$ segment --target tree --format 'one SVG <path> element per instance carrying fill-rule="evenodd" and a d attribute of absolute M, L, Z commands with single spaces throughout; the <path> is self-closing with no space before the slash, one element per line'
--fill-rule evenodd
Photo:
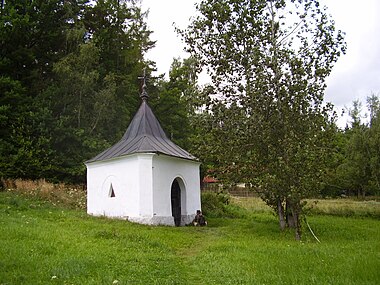
<path fill-rule="evenodd" d="M 135 1 L 108 0 L 92 1 L 83 0 L 67 1 L 63 0 L 41 1 L 7 0 L 0 11 L 0 113 L 1 123 L 0 155 L 4 158 L 0 164 L 0 177 L 45 178 L 55 181 L 83 182 L 85 177 L 83 162 L 113 143 L 121 137 L 138 106 L 139 83 L 137 79 L 143 67 L 150 67 L 155 64 L 144 60 L 145 53 L 155 44 L 149 38 L 150 33 L 145 22 L 145 15 Z"/>
<path fill-rule="evenodd" d="M 157 96 L 151 100 L 154 111 L 167 134 L 175 143 L 187 150 L 191 151 L 191 141 L 195 133 L 193 124 L 196 110 L 199 105 L 198 100 L 199 93 L 197 81 L 199 71 L 197 67 L 197 64 L 193 58 L 188 58 L 183 60 L 179 59 L 174 59 L 169 72 L 169 80 L 159 80 L 158 85 Z"/>
<path fill-rule="evenodd" d="M 74 1 L 55 0 L 51 1 L 37 1 L 11 0 L 5 2 L 4 7 L 1 11 L 0 40 L 0 70 L 1 74 L 6 74 L 15 80 L 21 81 L 28 90 L 29 96 L 35 96 L 48 84 L 51 77 L 52 69 L 52 63 L 56 61 L 64 55 L 67 49 L 66 42 L 66 36 L 68 31 L 74 27 L 81 16 L 88 1 L 84 0 Z"/>
<path fill-rule="evenodd" d="M 84 167 L 83 162 L 100 152 L 120 139 L 138 106 L 139 100 L 139 83 L 137 79 L 141 72 L 143 66 L 150 65 L 144 59 L 144 53 L 155 44 L 149 40 L 150 33 L 144 21 L 145 15 L 133 1 L 101 0 L 86 8 L 81 22 L 67 36 L 67 42 L 71 49 L 68 53 L 54 64 L 54 80 L 50 87 L 43 95 L 44 101 L 48 103 L 55 121 L 53 147 L 58 153 L 56 161 L 57 173 L 59 181 L 69 176 L 70 180 L 83 181 Z"/>
<path fill-rule="evenodd" d="M 362 121 L 362 105 L 359 100 L 355 100 L 352 107 L 348 111 L 351 118 L 351 127 L 346 129 L 345 134 L 348 139 L 344 150 L 345 158 L 342 164 L 338 166 L 337 171 L 338 178 L 339 178 L 344 188 L 349 196 L 353 191 L 359 197 L 365 193 L 368 188 L 368 183 L 370 174 L 369 169 L 369 158 L 367 138 L 367 126 Z"/>
<path fill-rule="evenodd" d="M 184 97 L 184 92 L 187 92 L 188 87 L 186 79 L 182 78 L 183 72 L 181 71 L 182 65 L 182 61 L 179 59 L 174 59 L 169 72 L 169 80 L 166 80 L 163 75 L 156 77 L 149 77 L 148 84 L 149 102 L 166 134 L 171 140 L 183 148 L 188 149 L 189 143 L 189 134 L 190 130 L 189 121 L 189 116 L 187 103 Z"/>
<path fill-rule="evenodd" d="M 3 159 L 0 165 L 0 175 L 5 177 L 40 178 L 50 173 L 52 160 L 54 152 L 51 147 L 51 110 L 45 108 L 39 99 L 39 94 L 51 84 L 53 63 L 62 57 L 66 51 L 66 36 L 69 30 L 75 25 L 85 6 L 86 1 L 65 1 L 61 0 L 49 1 L 37 1 L 12 0 L 4 2 L 0 12 L 0 109 L 2 136 L 0 142 L 0 155 Z"/>
<path fill-rule="evenodd" d="M 190 57 L 183 60 L 178 59 L 174 59 L 169 72 L 169 76 L 168 89 L 177 89 L 180 94 L 181 98 L 186 105 L 187 113 L 190 115 L 195 113 L 198 108 L 202 105 L 201 101 L 199 100 L 200 92 L 198 85 L 198 77 L 201 70 L 197 61 L 195 57 Z"/>
<path fill-rule="evenodd" d="M 106 128 L 102 128 L 98 127 L 97 132 L 108 129 L 103 135 L 113 142 L 119 139 L 122 135 L 127 127 L 128 121 L 132 117 L 138 106 L 139 102 L 139 83 L 138 79 L 144 67 L 148 67 L 148 70 L 153 70 L 152 63 L 145 61 L 144 57 L 147 51 L 155 45 L 149 38 L 151 32 L 147 27 L 145 20 L 146 16 L 137 5 L 136 1 L 106 0 L 97 1 L 95 5 L 87 10 L 85 15 L 84 24 L 92 43 L 98 50 L 99 61 L 97 69 L 99 76 L 99 85 L 103 84 L 105 78 L 112 79 L 115 84 L 114 101 L 112 114 L 108 114 L 108 124 Z M 105 86 L 98 86 L 98 90 Z"/>
<path fill-rule="evenodd" d="M 320 195 L 323 197 L 340 197 L 343 195 L 347 195 L 347 181 L 343 181 L 342 177 L 341 166 L 345 162 L 346 158 L 346 149 L 348 144 L 349 138 L 346 131 L 341 129 L 337 126 L 335 126 L 335 130 L 332 135 L 331 144 L 331 153 L 327 161 L 324 179 Z"/>
<path fill-rule="evenodd" d="M 213 136 L 208 149 L 213 153 L 220 178 L 226 183 L 244 182 L 255 187 L 262 197 L 278 214 L 281 230 L 287 225 L 294 225 L 297 240 L 301 238 L 301 217 L 303 206 L 302 200 L 316 193 L 319 188 L 325 158 L 327 154 L 329 137 L 333 124 L 331 105 L 323 102 L 325 80 L 341 53 L 345 53 L 345 45 L 342 32 L 335 30 L 334 23 L 320 6 L 318 1 L 248 0 L 241 1 L 225 0 L 221 1 L 205 0 L 196 5 L 199 15 L 195 17 L 189 27 L 181 33 L 188 46 L 187 50 L 203 65 L 211 76 L 212 82 L 207 91 L 211 99 L 207 107 L 210 114 L 209 129 Z"/>
<path fill-rule="evenodd" d="M 371 180 L 370 184 L 374 190 L 373 194 L 380 195 L 380 96 L 373 94 L 367 98 L 367 105 L 370 112 L 370 120 L 368 134 L 368 146 L 370 157 Z"/>
<path fill-rule="evenodd" d="M 379 120 L 380 114 L 379 109 L 379 96 L 372 95 L 367 98 L 367 105 L 369 113 L 369 123 L 367 124 L 362 122 L 362 103 L 358 100 L 353 101 L 353 106 L 348 110 L 351 117 L 351 124 L 350 128 L 346 128 L 345 134 L 347 138 L 347 142 L 345 150 L 345 159 L 337 169 L 337 174 L 344 189 L 348 191 L 348 195 L 354 193 L 359 197 L 363 197 L 367 194 L 376 195 L 380 190 L 380 174 L 379 170 L 380 166 L 380 135 Z"/>

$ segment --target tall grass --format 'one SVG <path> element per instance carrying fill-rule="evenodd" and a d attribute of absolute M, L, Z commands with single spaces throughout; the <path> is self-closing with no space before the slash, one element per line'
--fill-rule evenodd
<path fill-rule="evenodd" d="M 358 200 L 346 198 L 339 199 L 313 199 L 307 200 L 311 206 L 310 212 L 314 214 L 324 214 L 340 216 L 356 216 L 371 217 L 380 218 L 380 203 L 377 199 L 369 200 Z"/>
<path fill-rule="evenodd" d="M 330 215 L 351 217 L 369 217 L 380 218 L 380 201 L 374 198 L 373 200 L 359 200 L 347 198 L 343 198 L 339 199 L 310 199 L 306 200 L 307 204 L 306 215 Z M 272 212 L 271 208 L 266 205 L 264 201 L 257 197 L 231 197 L 232 204 L 233 203 L 254 212 L 267 213 Z"/>
<path fill-rule="evenodd" d="M 69 185 L 61 183 L 55 184 L 48 182 L 44 179 L 35 180 L 11 179 L 1 179 L 1 183 L 4 190 L 13 192 L 29 197 L 39 199 L 50 202 L 54 205 L 58 205 L 66 207 L 81 209 L 86 209 L 86 191 L 84 186 L 78 185 Z"/>

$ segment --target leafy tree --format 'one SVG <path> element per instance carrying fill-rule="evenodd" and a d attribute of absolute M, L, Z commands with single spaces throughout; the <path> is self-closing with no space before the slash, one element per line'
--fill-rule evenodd
<path fill-rule="evenodd" d="M 172 139 L 175 143 L 189 151 L 191 151 L 191 137 L 194 133 L 192 122 L 195 113 L 196 103 L 198 92 L 197 82 L 198 72 L 196 64 L 192 58 L 182 60 L 178 59 L 174 59 L 169 72 L 169 80 L 161 79 L 157 80 L 157 85 L 153 95 L 150 100 L 152 107 L 168 137 Z"/>
<path fill-rule="evenodd" d="M 195 57 L 190 57 L 183 60 L 178 59 L 174 59 L 170 69 L 169 76 L 168 89 L 177 89 L 180 94 L 181 99 L 186 103 L 186 108 L 189 115 L 194 114 L 203 102 L 199 100 L 200 92 L 198 85 L 198 77 L 201 70 L 198 62 Z"/>
<path fill-rule="evenodd" d="M 195 17 L 187 30 L 181 32 L 188 47 L 188 51 L 206 68 L 212 79 L 212 84 L 206 90 L 211 99 L 207 107 L 210 114 L 208 127 L 213 139 L 209 141 L 209 150 L 213 154 L 219 175 L 226 183 L 244 182 L 255 187 L 265 201 L 277 212 L 281 229 L 285 228 L 287 222 L 295 227 L 296 239 L 301 238 L 301 227 L 300 218 L 303 206 L 302 199 L 309 197 L 318 191 L 328 147 L 329 136 L 333 127 L 330 105 L 323 102 L 325 80 L 341 53 L 346 51 L 342 33 L 335 30 L 334 23 L 316 0 L 296 1 L 261 1 L 203 0 L 197 6 L 199 15 Z"/>
<path fill-rule="evenodd" d="M 354 192 L 359 196 L 367 190 L 370 172 L 369 171 L 369 157 L 367 140 L 366 135 L 367 131 L 367 127 L 361 120 L 362 105 L 359 100 L 355 100 L 352 107 L 348 111 L 351 118 L 351 128 L 346 128 L 345 134 L 348 139 L 345 149 L 345 159 L 342 164 L 338 166 L 337 171 L 338 178 L 340 179 L 344 189 L 348 191 L 348 195 Z"/>
<path fill-rule="evenodd" d="M 327 161 L 325 173 L 322 188 L 320 193 L 322 197 L 335 197 L 347 194 L 346 191 L 348 189 L 346 186 L 347 182 L 343 181 L 341 165 L 345 162 L 346 158 L 346 150 L 349 138 L 345 130 L 341 130 L 337 125 L 332 135 L 331 146 L 331 153 Z"/>
<path fill-rule="evenodd" d="M 351 117 L 351 127 L 346 129 L 346 135 L 348 139 L 345 150 L 345 159 L 337 170 L 337 174 L 345 190 L 347 190 L 349 195 L 353 193 L 359 197 L 363 197 L 367 194 L 374 194 L 379 193 L 379 181 L 380 176 L 379 169 L 380 154 L 379 147 L 380 142 L 379 133 L 379 100 L 378 96 L 373 95 L 367 98 L 367 103 L 369 114 L 369 124 L 362 123 L 362 103 L 358 100 L 353 101 L 353 106 L 348 110 Z"/>
<path fill-rule="evenodd" d="M 380 195 L 380 96 L 373 94 L 367 98 L 367 102 L 368 108 L 370 112 L 370 120 L 368 134 L 368 147 L 370 155 L 370 158 L 371 180 L 370 184 L 374 190 L 373 194 Z"/>

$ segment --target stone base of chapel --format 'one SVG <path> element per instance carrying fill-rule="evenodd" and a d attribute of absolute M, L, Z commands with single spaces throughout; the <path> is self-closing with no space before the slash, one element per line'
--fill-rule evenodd
<path fill-rule="evenodd" d="M 149 225 L 161 225 L 174 226 L 174 218 L 171 216 L 154 216 L 152 217 L 128 217 L 127 219 L 131 222 Z M 195 213 L 190 215 L 182 215 L 181 218 L 181 226 L 184 226 L 192 222 L 195 217 Z"/>

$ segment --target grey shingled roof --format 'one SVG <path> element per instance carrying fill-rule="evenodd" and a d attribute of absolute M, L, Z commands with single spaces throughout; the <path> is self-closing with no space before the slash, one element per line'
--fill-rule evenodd
<path fill-rule="evenodd" d="M 190 160 L 196 160 L 196 158 L 169 140 L 145 99 L 143 100 L 139 109 L 132 120 L 127 130 L 121 140 L 114 145 L 88 161 L 85 163 L 90 163 L 92 162 L 106 160 L 136 153 L 158 153 Z"/>

